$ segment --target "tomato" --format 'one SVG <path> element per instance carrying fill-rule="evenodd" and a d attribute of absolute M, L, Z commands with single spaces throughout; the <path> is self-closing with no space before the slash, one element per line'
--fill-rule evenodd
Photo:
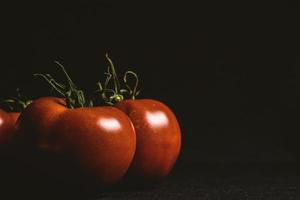
<path fill-rule="evenodd" d="M 127 89 L 122 89 L 113 63 L 110 58 L 106 54 L 109 64 L 108 72 L 106 72 L 107 78 L 103 88 L 100 82 L 98 84 L 101 98 L 108 104 L 116 107 L 128 115 L 135 129 L 137 142 L 135 155 L 129 171 L 130 173 L 129 177 L 132 177 L 142 179 L 143 183 L 159 181 L 169 174 L 177 159 L 181 148 L 181 133 L 178 121 L 172 111 L 165 105 L 157 100 L 145 99 L 138 100 L 134 98 L 140 93 L 137 89 L 138 83 L 138 77 L 133 71 L 127 71 L 123 79 Z M 135 78 L 135 84 L 132 90 L 127 81 L 129 74 Z M 108 88 L 111 79 L 113 82 L 114 88 L 112 89 Z M 130 95 L 131 100 L 124 100 L 124 95 Z"/>
<path fill-rule="evenodd" d="M 19 115 L 19 113 L 15 112 L 6 112 L 0 109 L 0 164 L 0 175 L 1 179 L 0 181 L 0 185 L 5 184 L 7 184 L 7 180 L 11 180 L 15 173 L 14 172 L 13 167 L 16 166 L 15 163 L 15 152 L 14 139 L 17 134 L 16 122 Z"/>
<path fill-rule="evenodd" d="M 19 113 L 15 112 L 12 112 L 8 113 L 0 109 L 0 146 L 7 146 L 11 141 L 16 132 L 16 126 L 15 126 L 18 116 L 19 118 Z"/>
<path fill-rule="evenodd" d="M 142 100 L 125 100 L 117 103 L 115 106 L 128 115 L 135 128 L 137 141 L 137 145 L 135 155 L 129 171 L 133 175 L 138 178 L 142 178 L 143 180 L 156 181 L 161 179 L 170 173 L 171 170 L 177 159 L 181 145 L 181 134 L 179 125 L 175 116 L 171 110 L 165 105 L 159 101 L 148 99 L 144 99 Z"/>
<path fill-rule="evenodd" d="M 78 174 L 89 177 L 91 181 L 103 186 L 108 186 L 120 181 L 129 168 L 130 173 L 128 177 L 141 178 L 146 182 L 159 181 L 170 173 L 178 157 L 181 146 L 181 133 L 179 124 L 173 112 L 165 105 L 157 100 L 147 99 L 136 100 L 135 96 L 140 92 L 136 90 L 137 83 L 132 91 L 127 84 L 127 76 L 132 75 L 137 79 L 135 72 L 125 72 L 124 81 L 128 89 L 122 89 L 111 61 L 108 57 L 112 68 L 105 74 L 108 74 L 104 89 L 99 82 L 99 89 L 102 99 L 110 106 L 93 106 L 93 101 L 87 102 L 84 93 L 75 86 L 63 67 L 59 63 L 69 81 L 67 86 L 57 82 L 49 75 L 36 74 L 43 77 L 63 98 L 46 97 L 36 100 L 23 111 L 19 119 L 18 125 L 19 133 L 24 138 L 19 141 L 24 141 L 25 147 L 31 155 L 36 154 L 41 156 L 33 159 L 41 163 L 40 168 L 56 172 L 59 176 L 63 176 L 73 169 L 78 169 Z M 115 89 L 107 89 L 111 78 L 114 80 Z M 131 100 L 124 100 L 125 92 L 131 96 Z M 62 171 L 57 171 L 60 167 Z"/>
<path fill-rule="evenodd" d="M 13 141 L 15 137 L 17 132 L 16 123 L 21 111 L 27 107 L 32 101 L 30 100 L 26 100 L 26 101 L 23 99 L 19 89 L 17 88 L 16 93 L 17 91 L 17 97 L 14 97 L 10 99 L 3 100 L 2 103 L 4 103 L 7 105 L 11 112 L 4 112 L 6 111 L 0 109 L 0 147 L 4 147 L 5 146 L 7 147 L 13 145 Z"/>
<path fill-rule="evenodd" d="M 136 145 L 134 128 L 128 117 L 122 112 L 116 108 L 110 107 L 92 107 L 68 109 L 64 100 L 59 98 L 49 97 L 45 97 L 36 100 L 25 109 L 20 117 L 19 123 L 18 127 L 28 147 L 45 155 L 61 156 L 67 160 L 72 160 L 80 170 L 81 173 L 89 177 L 102 186 L 108 186 L 120 180 L 127 170 L 132 160 L 135 150 Z M 53 169 L 46 169 L 51 171 Z"/>
<path fill-rule="evenodd" d="M 15 174 L 13 169 L 15 165 L 13 164 L 15 164 L 14 159 L 15 161 L 14 150 L 13 142 L 16 134 L 16 121 L 19 115 L 19 113 L 13 112 L 6 112 L 0 109 L 0 177 L 1 193 L 3 197 L 3 193 L 7 190 L 7 187 L 13 178 Z"/>

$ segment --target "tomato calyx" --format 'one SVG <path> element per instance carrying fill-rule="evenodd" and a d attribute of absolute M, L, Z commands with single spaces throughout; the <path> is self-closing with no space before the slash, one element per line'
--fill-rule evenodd
<path fill-rule="evenodd" d="M 121 85 L 117 74 L 115 68 L 114 64 L 108 55 L 109 54 L 106 54 L 106 58 L 108 61 L 109 65 L 107 71 L 106 73 L 105 71 L 106 79 L 103 85 L 100 81 L 97 84 L 98 89 L 95 92 L 100 95 L 102 99 L 106 104 L 111 105 L 112 105 L 125 99 L 125 97 L 132 99 L 135 99 L 136 97 L 140 92 L 140 90 L 138 90 L 139 81 L 138 77 L 136 73 L 132 71 L 126 71 L 123 77 L 123 84 L 125 85 L 126 89 L 125 88 L 121 88 Z M 135 79 L 133 80 L 134 84 L 132 88 L 129 84 L 129 76 L 131 76 Z M 114 89 L 109 88 L 109 86 L 112 79 L 113 81 L 113 87 Z"/>
<path fill-rule="evenodd" d="M 85 95 L 83 91 L 77 88 L 77 87 L 70 77 L 62 64 L 57 61 L 53 62 L 58 65 L 62 70 L 67 80 L 67 85 L 65 85 L 56 81 L 50 74 L 45 74 L 37 73 L 33 75 L 35 76 L 39 76 L 46 80 L 51 87 L 59 94 L 66 99 L 66 103 L 68 108 L 72 109 L 77 108 L 92 106 L 92 101 L 88 102 L 89 101 L 86 101 Z"/>
<path fill-rule="evenodd" d="M 4 106 L 10 112 L 20 112 L 24 110 L 28 105 L 32 103 L 32 100 L 25 100 L 21 93 L 19 88 L 17 88 L 16 91 L 16 97 L 11 97 L 7 99 L 6 99 L 1 102 Z"/>

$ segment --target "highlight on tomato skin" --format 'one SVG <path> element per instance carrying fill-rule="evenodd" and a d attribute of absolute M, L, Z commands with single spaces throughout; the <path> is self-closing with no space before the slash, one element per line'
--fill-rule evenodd
<path fill-rule="evenodd" d="M 21 94 L 19 88 L 17 88 L 16 91 L 16 97 L 12 97 L 8 99 L 2 100 L 0 101 L 1 107 L 2 108 L 6 107 L 5 111 L 1 109 L 0 110 L 0 146 L 6 146 L 6 147 L 10 146 L 10 149 L 6 150 L 8 151 L 12 151 L 12 144 L 17 132 L 16 123 L 21 111 L 22 111 L 33 101 L 29 100 L 24 100 L 24 99 Z"/>
<path fill-rule="evenodd" d="M 15 124 L 19 115 L 19 113 L 11 112 L 13 113 L 8 113 L 0 109 L 0 146 L 9 144 L 12 141 L 10 141 L 14 135 L 16 130 L 15 129 Z"/>
<path fill-rule="evenodd" d="M 98 88 L 97 92 L 102 100 L 107 104 L 115 107 L 123 111 L 130 119 L 135 129 L 137 142 L 135 155 L 132 163 L 130 167 L 128 177 L 137 180 L 141 183 L 150 182 L 155 182 L 161 180 L 169 174 L 175 164 L 180 152 L 181 146 L 181 131 L 175 115 L 166 105 L 156 100 L 150 99 L 136 99 L 136 96 L 141 92 L 138 90 L 139 80 L 137 74 L 131 71 L 127 71 L 124 75 L 123 79 L 124 89 L 118 78 L 113 62 L 106 53 L 106 57 L 109 63 L 108 71 L 106 73 L 107 77 L 104 84 L 98 83 Z M 134 81 L 133 87 L 129 86 L 129 75 Z M 111 81 L 113 81 L 113 88 L 109 88 L 109 86 Z"/>
<path fill-rule="evenodd" d="M 61 64 L 57 63 L 64 72 L 68 82 L 68 86 L 59 83 L 49 75 L 37 74 L 46 80 L 63 98 L 45 97 L 36 100 L 32 103 L 23 111 L 18 124 L 20 134 L 23 139 L 24 152 L 27 152 L 28 162 L 35 166 L 40 170 L 58 177 L 67 182 L 71 180 L 80 184 L 84 182 L 88 185 L 96 185 L 101 188 L 113 185 L 120 181 L 127 171 L 133 158 L 136 145 L 136 135 L 132 124 L 128 116 L 119 110 L 110 106 L 94 107 L 86 98 L 84 92 L 78 89 L 69 76 Z"/>
<path fill-rule="evenodd" d="M 97 108 L 76 109 L 63 113 L 53 129 L 61 138 L 60 142 L 64 147 L 79 163 L 80 167 L 92 176 L 97 178 L 97 180 L 102 185 L 111 185 L 119 181 L 126 173 L 133 158 L 136 143 L 135 138 L 135 133 L 132 125 L 127 116 L 117 109 L 109 107 L 101 107 Z"/>
<path fill-rule="evenodd" d="M 16 166 L 15 157 L 14 151 L 15 151 L 13 144 L 14 138 L 16 134 L 15 123 L 18 116 L 18 113 L 9 113 L 1 109 L 0 110 L 0 178 L 1 192 L 2 194 L 5 190 L 5 186 L 7 185 L 7 181 L 13 179 L 15 173 L 14 166 Z"/>
<path fill-rule="evenodd" d="M 19 117 L 21 112 L 33 101 L 29 100 L 25 100 L 22 96 L 19 88 L 17 88 L 16 91 L 16 97 L 11 97 L 11 98 L 0 101 L 1 107 L 6 107 L 5 111 L 1 109 L 0 110 L 0 147 L 3 146 L 10 146 L 11 150 L 10 148 L 8 151 L 12 151 L 12 145 L 14 139 L 17 134 L 17 121 Z"/>
<path fill-rule="evenodd" d="M 5 110 L 0 109 L 0 164 L 0 175 L 1 179 L 0 181 L 0 185 L 6 185 L 7 181 L 11 181 L 16 175 L 15 175 L 17 170 L 18 170 L 19 163 L 17 163 L 17 159 L 19 155 L 17 151 L 18 146 L 15 145 L 15 139 L 17 135 L 17 130 L 16 123 L 20 113 L 13 109 L 12 108 L 10 113 Z"/>
<path fill-rule="evenodd" d="M 25 102 L 26 107 L 20 115 L 12 113 L 10 118 L 6 112 L 0 112 L 0 143 L 2 130 L 10 130 L 14 131 L 19 156 L 26 166 L 30 166 L 33 174 L 39 171 L 69 183 L 74 182 L 80 184 L 84 183 L 90 187 L 104 188 L 109 187 L 127 178 L 136 180 L 140 183 L 156 182 L 161 180 L 169 174 L 173 168 L 179 155 L 181 147 L 181 132 L 179 124 L 172 110 L 160 101 L 149 99 L 136 99 L 140 92 L 138 75 L 131 71 L 124 73 L 123 82 L 120 82 L 111 59 L 106 55 L 110 65 L 106 74 L 107 78 L 104 84 L 98 83 L 98 89 L 92 99 L 87 99 L 85 93 L 76 86 L 60 62 L 54 61 L 62 69 L 67 81 L 67 85 L 57 82 L 50 74 L 34 74 L 43 78 L 61 97 L 43 97 L 33 101 Z M 102 100 L 105 104 L 96 105 L 97 98 Z M 113 90 L 108 87 L 113 80 Z M 14 122 L 10 123 L 8 119 Z M 134 83 L 132 87 L 130 83 Z"/>
<path fill-rule="evenodd" d="M 125 100 L 114 105 L 128 115 L 132 122 L 135 128 L 137 139 L 137 147 L 134 159 L 128 172 L 135 178 L 148 181 L 160 181 L 170 173 L 178 157 L 181 146 L 181 131 L 177 119 L 171 110 L 165 105 L 158 101 L 150 99 L 143 99 L 139 100 Z"/>

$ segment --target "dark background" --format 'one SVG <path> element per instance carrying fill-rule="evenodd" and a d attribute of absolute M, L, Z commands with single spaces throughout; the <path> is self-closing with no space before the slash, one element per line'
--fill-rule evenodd
<path fill-rule="evenodd" d="M 266 165 L 272 168 L 273 164 L 292 166 L 300 160 L 297 147 L 299 139 L 298 114 L 300 47 L 300 33 L 299 29 L 300 1 L 284 1 L 280 3 L 254 3 L 228 2 L 194 3 L 183 1 L 168 3 L 149 1 L 103 1 L 78 3 L 44 2 L 30 5 L 26 3 L 2 6 L 1 29 L 1 76 L 0 81 L 1 99 L 14 95 L 15 88 L 20 87 L 26 97 L 33 98 L 50 94 L 47 83 L 31 75 L 37 72 L 50 73 L 62 80 L 62 73 L 52 61 L 57 60 L 64 64 L 70 74 L 79 87 L 90 93 L 95 87 L 96 81 L 103 80 L 107 64 L 104 56 L 107 51 L 115 63 L 120 74 L 129 69 L 137 72 L 141 80 L 141 98 L 154 98 L 162 101 L 171 107 L 177 116 L 182 128 L 182 153 L 174 173 L 182 181 L 201 171 L 198 167 L 214 165 L 220 163 L 229 167 L 233 163 L 246 167 Z M 191 185 L 197 185 L 197 178 Z"/>

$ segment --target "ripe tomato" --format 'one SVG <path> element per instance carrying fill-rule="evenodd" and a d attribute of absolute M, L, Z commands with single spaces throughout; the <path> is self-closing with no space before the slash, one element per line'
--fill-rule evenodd
<path fill-rule="evenodd" d="M 15 142 L 13 140 L 17 134 L 16 135 L 17 132 L 16 123 L 21 111 L 25 109 L 32 101 L 30 100 L 25 100 L 23 99 L 19 89 L 17 88 L 16 93 L 17 91 L 17 97 L 13 97 L 9 99 L 3 100 L 2 103 L 5 103 L 8 108 L 9 108 L 11 112 L 4 112 L 6 111 L 0 109 L 0 147 L 9 146 L 14 145 L 11 143 Z"/>
<path fill-rule="evenodd" d="M 135 128 L 137 141 L 137 145 L 135 155 L 129 171 L 136 177 L 145 179 L 149 181 L 157 181 L 169 174 L 179 155 L 181 144 L 181 134 L 179 125 L 175 116 L 171 110 L 165 105 L 159 101 L 148 99 L 142 100 L 125 100 L 117 103 L 115 106 L 128 115 Z"/>
<path fill-rule="evenodd" d="M 0 109 L 0 146 L 6 146 L 10 143 L 13 136 L 15 135 L 16 131 L 16 126 L 15 126 L 18 116 L 19 118 L 19 113 L 15 112 L 12 112 L 8 113 Z"/>
<path fill-rule="evenodd" d="M 138 84 L 138 77 L 134 72 L 130 71 L 126 72 L 123 79 L 127 89 L 122 89 L 115 69 L 113 63 L 107 54 L 106 57 L 110 65 L 106 73 L 107 77 L 103 88 L 101 83 L 98 83 L 100 93 L 103 100 L 108 104 L 116 107 L 128 115 L 135 129 L 137 142 L 135 155 L 129 171 L 130 171 L 134 178 L 142 178 L 144 182 L 148 182 L 157 181 L 169 174 L 175 163 L 179 154 L 181 146 L 181 133 L 178 121 L 172 111 L 167 106 L 160 102 L 155 100 L 149 99 L 136 100 L 135 98 L 138 94 L 137 88 Z M 136 80 L 133 90 L 128 84 L 127 79 L 129 75 L 133 76 Z M 112 81 L 113 79 L 114 89 L 109 89 L 108 87 L 111 79 Z M 132 100 L 124 100 L 124 94 L 129 94 L 131 99 Z"/>
<path fill-rule="evenodd" d="M 18 127 L 28 149 L 38 152 L 43 156 L 47 155 L 60 156 L 67 160 L 71 160 L 76 166 L 69 167 L 79 167 L 81 173 L 87 177 L 91 178 L 91 181 L 103 186 L 108 186 L 120 180 L 127 170 L 132 160 L 135 150 L 136 141 L 134 129 L 130 120 L 124 113 L 117 109 L 112 107 L 89 107 L 69 109 L 66 107 L 66 103 L 63 99 L 51 97 L 45 97 L 36 100 L 25 109 L 20 117 L 19 123 Z"/>
<path fill-rule="evenodd" d="M 6 112 L 0 109 L 0 178 L 1 176 L 0 182 L 2 194 L 6 191 L 8 183 L 12 180 L 15 174 L 13 169 L 15 165 L 14 164 L 15 157 L 14 153 L 15 149 L 13 145 L 14 138 L 16 134 L 16 122 L 19 115 L 19 113 L 11 112 Z"/>

